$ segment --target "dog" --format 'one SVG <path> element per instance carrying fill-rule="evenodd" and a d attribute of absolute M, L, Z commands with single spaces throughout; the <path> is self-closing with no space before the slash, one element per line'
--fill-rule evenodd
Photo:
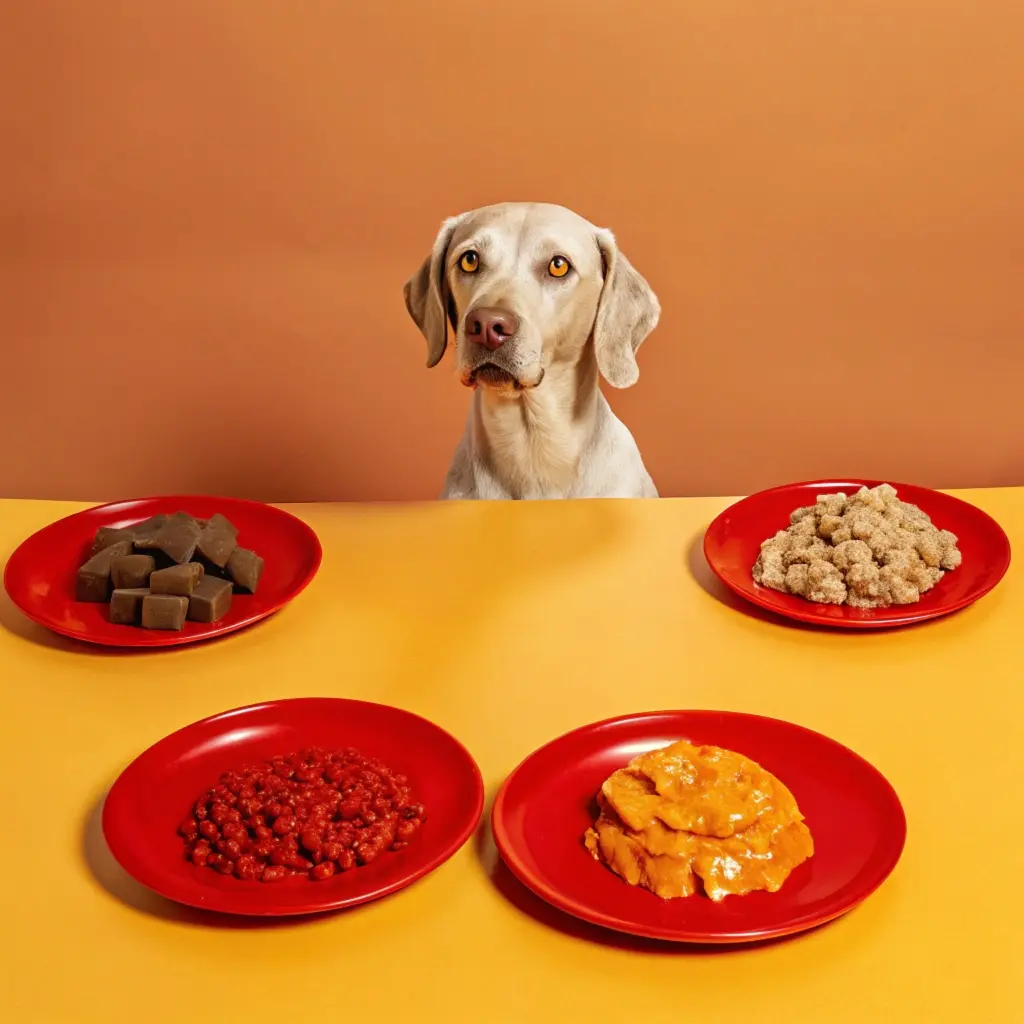
<path fill-rule="evenodd" d="M 454 333 L 456 365 L 461 382 L 474 391 L 465 432 L 456 450 L 441 495 L 446 499 L 646 498 L 659 496 L 631 434 L 610 408 L 599 387 L 599 375 L 615 388 L 631 387 L 638 379 L 637 350 L 658 323 L 661 306 L 649 285 L 619 250 L 612 234 L 564 207 L 532 203 L 505 203 L 465 213 L 444 221 L 429 256 L 403 288 L 407 311 L 427 341 L 427 368 L 438 365 L 447 347 L 449 322 Z"/>

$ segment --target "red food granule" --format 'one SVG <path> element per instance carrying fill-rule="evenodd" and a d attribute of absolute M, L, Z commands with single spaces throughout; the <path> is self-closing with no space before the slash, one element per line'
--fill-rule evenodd
<path fill-rule="evenodd" d="M 276 757 L 255 766 L 224 773 L 217 784 L 198 799 L 178 830 L 184 838 L 186 858 L 191 862 L 246 881 L 278 882 L 290 876 L 303 875 L 314 880 L 326 880 L 338 872 L 370 863 L 386 851 L 404 848 L 425 821 L 425 809 L 413 800 L 405 777 L 351 748 L 334 752 L 315 747 L 286 757 Z"/>

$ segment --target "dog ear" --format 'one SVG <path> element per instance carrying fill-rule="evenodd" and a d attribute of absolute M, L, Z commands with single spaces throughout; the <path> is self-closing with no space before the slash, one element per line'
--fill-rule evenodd
<path fill-rule="evenodd" d="M 598 367 L 606 380 L 616 388 L 631 387 L 637 380 L 640 372 L 634 354 L 657 325 L 660 315 L 660 306 L 656 296 L 646 281 L 620 252 L 611 232 L 603 230 L 596 236 L 604 265 L 604 282 L 598 305 L 593 332 Z"/>
<path fill-rule="evenodd" d="M 419 269 L 404 285 L 404 295 L 407 311 L 427 341 L 428 355 L 427 364 L 428 368 L 436 366 L 442 358 L 446 348 L 450 298 L 446 275 L 446 264 L 448 248 L 456 228 L 461 218 L 457 217 L 444 221 L 431 252 Z"/>

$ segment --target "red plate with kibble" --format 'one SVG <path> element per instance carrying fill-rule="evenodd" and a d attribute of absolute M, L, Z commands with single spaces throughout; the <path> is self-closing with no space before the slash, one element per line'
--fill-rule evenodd
<path fill-rule="evenodd" d="M 300 915 L 351 907 L 390 894 L 425 876 L 454 854 L 473 833 L 483 812 L 484 790 L 479 768 L 467 750 L 449 734 L 420 716 L 386 705 L 336 698 L 306 698 L 271 702 L 226 712 L 182 728 L 143 752 L 118 778 L 106 799 L 102 818 L 104 835 L 116 860 L 134 879 L 170 900 L 211 911 L 258 916 Z"/>
<path fill-rule="evenodd" d="M 899 627 L 934 619 L 962 610 L 982 598 L 997 586 L 1010 566 L 1011 552 L 1008 538 L 1000 526 L 982 510 L 954 496 L 919 486 L 892 482 L 899 498 L 928 514 L 937 528 L 955 533 L 963 558 L 960 567 L 948 573 L 916 603 L 866 609 L 840 605 L 821 605 L 756 584 L 751 573 L 762 542 L 789 525 L 792 511 L 815 503 L 819 494 L 856 493 L 862 485 L 872 489 L 882 480 L 838 479 L 789 484 L 750 495 L 726 509 L 710 525 L 704 538 L 704 554 L 711 569 L 726 587 L 749 603 L 782 617 L 822 627 L 867 630 Z"/>

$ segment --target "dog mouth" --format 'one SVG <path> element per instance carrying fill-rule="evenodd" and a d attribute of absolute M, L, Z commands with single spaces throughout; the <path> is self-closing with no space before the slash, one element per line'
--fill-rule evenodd
<path fill-rule="evenodd" d="M 480 384 L 501 389 L 510 388 L 519 389 L 521 385 L 518 379 L 510 372 L 492 363 L 484 363 L 470 372 L 470 384 Z"/>
<path fill-rule="evenodd" d="M 532 389 L 540 384 L 545 374 L 542 368 L 539 378 L 534 382 L 523 382 L 511 372 L 493 363 L 484 363 L 471 370 L 463 379 L 463 383 L 467 386 L 472 388 L 481 385 L 494 390 L 505 391 L 519 391 Z"/>

